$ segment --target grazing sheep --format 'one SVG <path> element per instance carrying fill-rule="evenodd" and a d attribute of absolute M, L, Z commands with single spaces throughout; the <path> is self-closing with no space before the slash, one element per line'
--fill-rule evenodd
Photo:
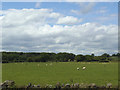
<path fill-rule="evenodd" d="M 84 66 L 81 68 L 84 70 L 87 68 Z"/>
<path fill-rule="evenodd" d="M 47 63 L 46 66 L 48 65 Z"/>
<path fill-rule="evenodd" d="M 79 67 L 77 67 L 77 70 L 79 70 Z"/>

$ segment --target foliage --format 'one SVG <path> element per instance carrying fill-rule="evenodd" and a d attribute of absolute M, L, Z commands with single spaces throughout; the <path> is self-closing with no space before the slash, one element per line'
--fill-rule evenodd
<path fill-rule="evenodd" d="M 50 62 L 48 61 L 53 62 L 69 62 L 74 61 L 81 62 L 85 61 L 83 62 L 90 62 L 97 61 L 104 62 L 109 61 L 107 62 L 112 61 L 113 61 L 113 58 L 112 57 L 116 57 L 120 55 L 119 53 L 115 54 L 114 54 L 111 56 L 109 54 L 105 53 L 100 56 L 95 56 L 94 54 L 88 55 L 84 55 L 80 54 L 76 55 L 72 53 L 62 52 L 55 54 L 57 53 L 49 53 L 45 52 L 37 53 L 31 53 L 15 52 L 2 52 L 2 63 L 17 62 Z"/>

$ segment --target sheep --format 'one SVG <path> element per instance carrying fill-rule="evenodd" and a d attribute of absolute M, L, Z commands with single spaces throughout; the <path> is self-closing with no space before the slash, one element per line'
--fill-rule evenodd
<path fill-rule="evenodd" d="M 46 66 L 48 65 L 47 63 Z"/>
<path fill-rule="evenodd" d="M 84 70 L 87 68 L 84 66 L 81 68 Z"/>
<path fill-rule="evenodd" d="M 79 70 L 79 67 L 77 67 L 77 70 Z"/>

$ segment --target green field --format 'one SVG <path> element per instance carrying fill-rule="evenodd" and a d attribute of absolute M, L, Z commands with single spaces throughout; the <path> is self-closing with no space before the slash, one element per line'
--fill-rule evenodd
<path fill-rule="evenodd" d="M 83 83 L 85 84 L 96 83 L 96 85 L 105 85 L 108 83 L 112 83 L 113 86 L 117 86 L 118 84 L 118 63 L 116 62 L 108 63 L 104 63 L 90 62 L 92 63 L 86 62 L 50 62 L 44 63 L 40 62 L 36 63 L 36 62 L 29 63 L 25 62 L 26 63 L 10 63 L 2 64 L 2 81 L 9 80 L 14 80 L 18 86 L 27 85 L 31 82 L 33 84 L 39 85 L 38 84 L 43 86 L 47 84 L 51 84 L 54 85 L 58 82 L 66 84 L 67 83 L 71 84 L 72 83 Z M 84 66 L 86 66 L 86 69 L 84 70 L 82 70 L 83 65 Z M 77 67 L 81 68 L 79 69 L 81 70 L 77 70 Z M 52 65 L 49 64 L 53 63 L 52 64 Z M 47 63 L 47 67 L 46 65 Z"/>

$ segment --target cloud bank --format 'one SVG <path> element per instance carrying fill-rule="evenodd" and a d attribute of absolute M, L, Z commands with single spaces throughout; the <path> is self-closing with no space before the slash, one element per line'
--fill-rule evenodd
<path fill-rule="evenodd" d="M 89 54 L 94 53 L 98 55 L 98 54 L 109 53 L 115 53 L 117 52 L 118 42 L 118 29 L 117 25 L 102 25 L 98 23 L 92 23 L 88 22 L 84 23 L 81 24 L 83 18 L 79 18 L 71 16 L 67 16 L 60 14 L 62 13 L 55 12 L 51 9 L 23 9 L 19 10 L 15 9 L 10 9 L 8 10 L 2 11 L 3 15 L 4 16 L 0 16 L 0 20 L 2 20 L 2 49 L 8 51 L 27 51 L 46 52 L 69 52 L 77 54 Z"/>

